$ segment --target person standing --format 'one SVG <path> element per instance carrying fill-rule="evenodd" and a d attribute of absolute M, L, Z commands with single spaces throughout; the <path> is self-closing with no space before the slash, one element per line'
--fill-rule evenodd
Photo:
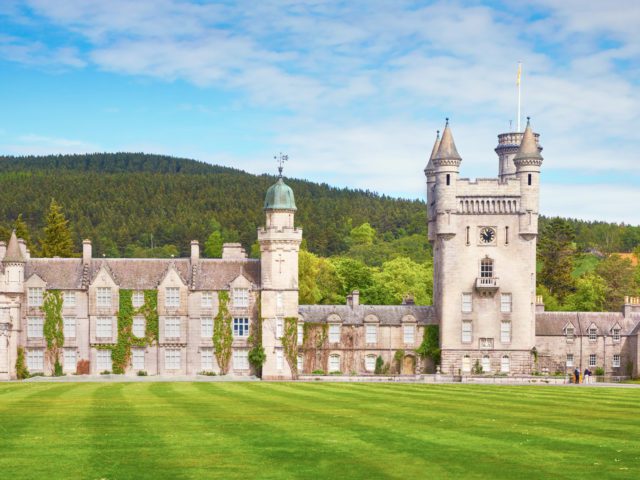
<path fill-rule="evenodd" d="M 578 368 L 576 367 L 574 371 L 574 382 L 575 384 L 579 384 L 580 382 L 580 372 Z"/>
<path fill-rule="evenodd" d="M 583 383 L 585 384 L 589 384 L 590 382 L 590 377 L 591 373 L 588 367 L 586 367 L 584 372 L 583 375 Z"/>

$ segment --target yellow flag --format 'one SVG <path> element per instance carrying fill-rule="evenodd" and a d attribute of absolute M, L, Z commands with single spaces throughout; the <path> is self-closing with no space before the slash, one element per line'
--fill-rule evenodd
<path fill-rule="evenodd" d="M 518 65 L 517 76 L 516 85 L 520 85 L 521 79 L 522 68 L 522 64 L 520 62 Z"/>

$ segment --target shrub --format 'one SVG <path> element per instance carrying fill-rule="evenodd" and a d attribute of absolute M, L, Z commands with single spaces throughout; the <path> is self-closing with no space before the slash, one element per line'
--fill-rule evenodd
<path fill-rule="evenodd" d="M 102 375 L 110 375 L 111 373 L 111 371 L 105 370 L 99 373 Z"/>
<path fill-rule="evenodd" d="M 335 372 L 330 372 L 329 375 L 331 375 L 340 376 L 344 374 L 340 371 L 333 371 Z"/>
<path fill-rule="evenodd" d="M 472 374 L 478 375 L 483 373 L 483 369 L 478 359 L 476 359 L 472 369 Z"/>
<path fill-rule="evenodd" d="M 146 376 L 148 375 L 147 372 L 143 370 L 140 370 L 137 372 L 137 376 Z"/>
<path fill-rule="evenodd" d="M 313 373 L 311 374 L 316 375 L 325 375 L 325 374 L 324 370 L 315 370 L 311 372 Z"/>
<path fill-rule="evenodd" d="M 604 376 L 605 374 L 605 372 L 603 368 L 601 367 L 596 367 L 594 372 L 596 376 Z"/>
<path fill-rule="evenodd" d="M 210 376 L 214 376 L 218 375 L 214 372 L 210 371 L 202 371 L 198 373 L 199 375 Z"/>
<path fill-rule="evenodd" d="M 383 358 L 379 355 L 376 359 L 374 374 L 378 375 L 382 374 L 384 369 L 384 362 Z"/>
<path fill-rule="evenodd" d="M 23 347 L 18 347 L 17 352 L 16 365 L 16 369 L 17 379 L 24 379 L 29 378 L 30 375 L 25 363 L 25 356 Z"/>
<path fill-rule="evenodd" d="M 53 376 L 57 376 L 56 377 L 64 375 L 62 366 L 59 361 L 57 358 L 54 364 L 54 371 Z"/>

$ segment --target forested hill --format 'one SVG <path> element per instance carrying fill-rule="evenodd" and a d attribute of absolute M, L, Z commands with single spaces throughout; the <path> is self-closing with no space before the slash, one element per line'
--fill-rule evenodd
<path fill-rule="evenodd" d="M 4 228 L 4 237 L 18 215 L 22 214 L 35 241 L 43 227 L 45 215 L 52 197 L 60 203 L 72 227 L 77 246 L 83 238 L 92 238 L 97 254 L 124 254 L 127 245 L 175 245 L 183 255 L 187 253 L 191 239 L 205 240 L 210 233 L 212 220 L 220 223 L 226 241 L 240 241 L 248 248 L 256 241 L 256 228 L 265 222 L 262 208 L 266 189 L 277 180 L 275 176 L 249 174 L 237 169 L 215 166 L 193 160 L 138 153 L 67 155 L 39 157 L 0 157 L 0 226 Z M 308 249 L 325 257 L 346 250 L 345 241 L 353 227 L 368 222 L 383 235 L 398 237 L 427 231 L 424 202 L 390 198 L 366 191 L 334 188 L 327 185 L 287 178 L 287 183 L 294 189 L 298 209 L 296 221 L 305 231 Z"/>
<path fill-rule="evenodd" d="M 125 255 L 136 245 L 141 247 L 173 245 L 186 255 L 191 239 L 205 240 L 218 223 L 225 241 L 241 241 L 248 249 L 256 240 L 256 228 L 264 222 L 262 207 L 265 191 L 275 180 L 274 176 L 249 174 L 243 171 L 188 159 L 138 153 L 97 154 L 30 157 L 0 157 L 0 237 L 5 237 L 18 215 L 22 214 L 35 241 L 41 236 L 46 212 L 53 197 L 60 203 L 72 227 L 75 243 L 79 247 L 82 238 L 92 238 L 97 255 Z M 426 217 L 424 201 L 391 198 L 367 191 L 337 188 L 301 180 L 287 179 L 287 183 L 294 189 L 298 208 L 297 223 L 304 228 L 308 250 L 323 256 L 336 255 L 348 251 L 349 234 L 353 228 L 367 222 L 375 229 L 381 241 L 391 242 L 415 235 L 426 235 Z M 640 243 L 640 227 L 631 227 L 601 222 L 586 222 L 571 220 L 577 235 L 576 242 L 580 250 L 591 248 L 604 252 L 634 250 Z"/>

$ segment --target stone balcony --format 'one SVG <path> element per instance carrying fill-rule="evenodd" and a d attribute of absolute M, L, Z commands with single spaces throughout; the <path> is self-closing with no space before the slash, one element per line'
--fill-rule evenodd
<path fill-rule="evenodd" d="M 477 291 L 482 292 L 487 292 L 492 293 L 496 291 L 499 287 L 499 277 L 477 277 L 476 281 L 476 285 L 475 287 Z"/>

